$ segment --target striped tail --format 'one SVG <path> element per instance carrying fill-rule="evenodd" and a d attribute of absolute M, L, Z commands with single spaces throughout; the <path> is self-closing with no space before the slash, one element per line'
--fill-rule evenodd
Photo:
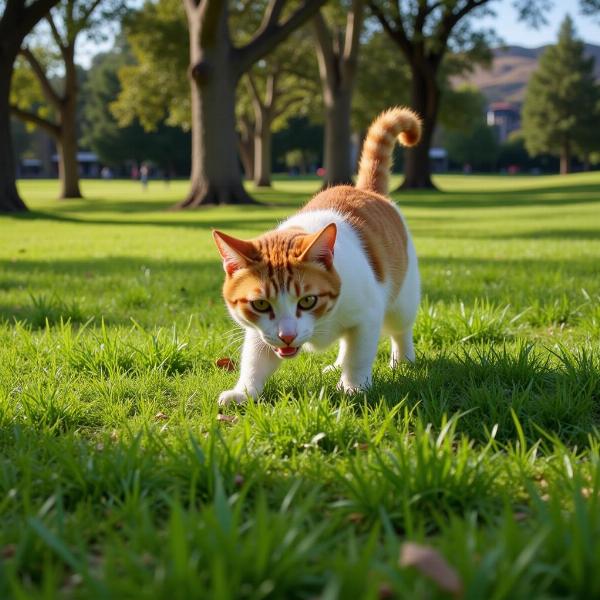
<path fill-rule="evenodd" d="M 371 124 L 364 142 L 360 161 L 356 188 L 376 192 L 385 196 L 388 191 L 389 175 L 392 159 L 392 153 L 397 137 L 404 146 L 413 146 L 419 142 L 421 135 L 421 120 L 412 110 L 406 107 L 394 107 L 380 114 Z"/>

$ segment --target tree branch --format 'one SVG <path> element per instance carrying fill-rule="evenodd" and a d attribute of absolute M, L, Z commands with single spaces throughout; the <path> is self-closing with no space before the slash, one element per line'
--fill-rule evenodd
<path fill-rule="evenodd" d="M 401 20 L 394 20 L 392 24 L 388 21 L 383 12 L 376 3 L 375 0 L 369 0 L 369 7 L 374 15 L 379 21 L 383 28 L 398 45 L 406 57 L 410 59 L 414 51 L 413 46 L 407 35 Z"/>
<path fill-rule="evenodd" d="M 7 0 L 7 5 L 2 20 L 11 12 L 18 13 L 10 19 L 6 21 L 6 25 L 11 29 L 8 33 L 14 35 L 20 42 L 46 14 L 52 7 L 58 3 L 58 0 L 37 0 L 25 7 L 25 0 Z"/>
<path fill-rule="evenodd" d="M 449 37 L 455 25 L 470 12 L 475 9 L 486 4 L 490 0 L 468 0 L 461 9 L 454 13 L 451 8 L 447 8 L 439 22 L 434 37 L 437 40 L 438 50 L 431 52 L 430 59 L 435 67 L 439 66 L 446 51 Z"/>
<path fill-rule="evenodd" d="M 278 107 L 275 113 L 273 119 L 277 118 L 286 112 L 289 108 L 295 104 L 304 100 L 306 95 L 296 95 L 289 98 Z"/>
<path fill-rule="evenodd" d="M 304 0 L 301 6 L 292 13 L 283 23 L 279 23 L 270 18 L 263 20 L 263 24 L 250 42 L 243 46 L 233 50 L 234 62 L 238 76 L 244 73 L 256 62 L 264 56 L 296 29 L 306 22 L 316 13 L 326 0 Z M 269 5 L 273 5 L 284 0 L 274 0 Z M 275 12 L 276 7 L 272 6 L 271 15 Z"/>
<path fill-rule="evenodd" d="M 11 103 L 10 108 L 12 114 L 21 120 L 28 122 L 46 131 L 56 139 L 60 136 L 60 127 L 54 123 L 47 120 L 32 112 L 24 110 Z"/>
<path fill-rule="evenodd" d="M 364 0 L 353 0 L 351 9 L 347 16 L 346 35 L 344 45 L 343 56 L 345 61 L 355 61 L 359 47 L 360 37 L 363 22 L 364 4 Z"/>
<path fill-rule="evenodd" d="M 335 87 L 337 79 L 336 75 L 338 70 L 337 67 L 338 56 L 336 54 L 331 32 L 320 10 L 312 20 L 313 27 L 315 34 L 317 45 L 317 60 L 319 68 L 320 77 L 323 83 L 327 88 L 332 89 Z"/>
<path fill-rule="evenodd" d="M 57 27 L 52 15 L 51 10 L 46 16 L 46 20 L 49 24 L 52 36 L 60 51 L 64 60 L 65 56 L 64 50 L 68 43 L 68 39 L 65 43 Z M 68 38 L 68 32 L 67 35 Z"/>
<path fill-rule="evenodd" d="M 20 51 L 23 57 L 27 60 L 39 83 L 46 100 L 57 109 L 61 108 L 62 99 L 53 88 L 47 76 L 43 67 L 29 48 L 23 47 Z"/>

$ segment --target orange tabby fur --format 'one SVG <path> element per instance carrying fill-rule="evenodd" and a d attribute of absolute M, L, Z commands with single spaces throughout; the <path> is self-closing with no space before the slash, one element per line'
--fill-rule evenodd
<path fill-rule="evenodd" d="M 364 143 L 356 186 L 335 186 L 320 192 L 293 217 L 274 230 L 248 241 L 240 240 L 215 230 L 214 237 L 223 259 L 226 273 L 223 294 L 232 316 L 247 329 L 240 378 L 236 387 L 221 394 L 219 403 L 242 402 L 246 394 L 259 395 L 267 376 L 276 369 L 275 351 L 281 356 L 294 355 L 303 343 L 314 348 L 324 347 L 336 338 L 342 340 L 337 364 L 342 368 L 340 387 L 349 391 L 369 386 L 370 370 L 381 326 L 388 330 L 392 339 L 392 366 L 404 357 L 413 361 L 412 328 L 419 298 L 419 278 L 414 247 L 400 213 L 387 197 L 392 149 L 397 138 L 405 145 L 411 146 L 419 141 L 421 130 L 420 119 L 408 108 L 396 107 L 381 114 L 371 125 Z M 351 309 L 353 296 L 359 299 L 368 285 L 373 288 L 374 302 L 386 313 L 379 316 L 369 310 L 369 302 Z M 334 247 L 338 234 L 345 260 L 334 263 Z M 316 296 L 316 304 L 308 308 L 302 308 L 299 299 Z M 309 330 L 315 337 L 306 337 L 307 317 L 314 320 Z M 315 326 L 320 317 L 329 325 L 324 329 Z M 364 328 L 365 344 L 354 337 Z M 372 328 L 366 325 L 361 316 L 374 319 Z M 337 267 L 346 278 L 343 290 Z M 273 352 L 255 354 L 262 347 L 270 348 Z M 337 305 L 346 306 L 334 313 L 328 315 Z M 266 309 L 258 308 L 256 302 L 266 302 Z M 361 268 L 359 279 L 351 272 Z"/>

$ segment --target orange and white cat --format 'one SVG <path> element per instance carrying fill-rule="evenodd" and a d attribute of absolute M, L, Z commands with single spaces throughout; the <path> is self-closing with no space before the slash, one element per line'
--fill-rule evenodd
<path fill-rule="evenodd" d="M 392 151 L 397 137 L 403 145 L 412 146 L 420 140 L 421 121 L 410 109 L 398 107 L 382 113 L 370 126 L 363 148 L 356 185 L 331 187 L 319 193 L 298 212 L 275 229 L 251 240 L 241 240 L 217 231 L 213 233 L 226 273 L 223 295 L 231 315 L 245 330 L 240 376 L 235 388 L 220 393 L 219 403 L 244 402 L 247 397 L 260 395 L 267 379 L 284 359 L 296 356 L 301 348 L 323 350 L 339 339 L 339 354 L 333 367 L 341 372 L 339 388 L 350 393 L 369 388 L 372 377 L 372 367 L 381 333 L 391 337 L 391 367 L 403 360 L 415 360 L 412 331 L 420 299 L 420 280 L 415 249 L 406 225 L 397 207 L 386 197 Z"/>

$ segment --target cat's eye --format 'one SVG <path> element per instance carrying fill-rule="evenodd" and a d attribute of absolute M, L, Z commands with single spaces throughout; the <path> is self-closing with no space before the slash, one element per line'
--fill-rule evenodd
<path fill-rule="evenodd" d="M 299 300 L 298 307 L 303 310 L 308 310 L 313 309 L 317 302 L 317 296 L 313 295 L 307 295 Z"/>
<path fill-rule="evenodd" d="M 263 299 L 256 299 L 258 300 L 254 300 L 250 303 L 253 309 L 257 311 L 262 313 L 267 312 L 271 309 L 271 305 L 270 304 L 267 300 Z"/>

